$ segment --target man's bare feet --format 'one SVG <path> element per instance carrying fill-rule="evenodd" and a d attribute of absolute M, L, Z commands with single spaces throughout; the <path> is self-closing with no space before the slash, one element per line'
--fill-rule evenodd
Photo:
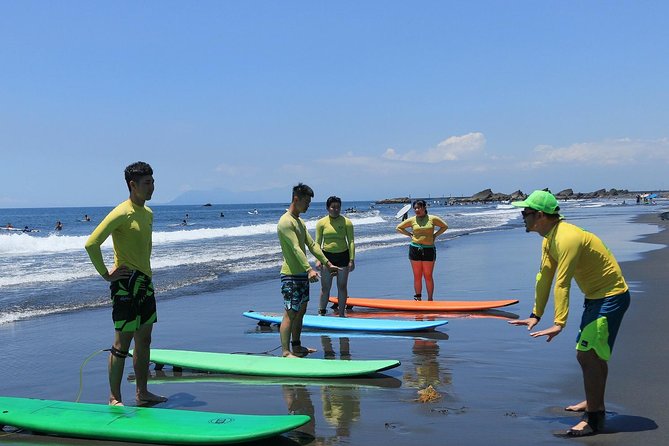
<path fill-rule="evenodd" d="M 116 399 L 112 397 L 109 400 L 108 405 L 113 406 L 124 406 L 124 404 Z"/>
<path fill-rule="evenodd" d="M 567 435 L 573 437 L 578 437 L 589 436 L 593 435 L 597 433 L 588 423 L 587 421 L 583 420 L 576 425 L 571 428 L 567 431 Z"/>
<path fill-rule="evenodd" d="M 581 421 L 576 425 L 567 431 L 566 435 L 570 437 L 579 437 L 595 435 L 603 430 L 605 426 L 606 415 L 606 411 L 594 411 L 590 412 L 586 411 Z"/>
<path fill-rule="evenodd" d="M 313 348 L 306 347 L 299 345 L 301 346 L 293 346 L 293 354 L 298 357 L 303 357 L 311 353 L 315 353 L 317 350 Z"/>
<path fill-rule="evenodd" d="M 289 351 L 285 351 L 282 353 L 282 357 L 287 358 L 297 358 L 299 357 L 295 355 L 291 352 Z"/>
<path fill-rule="evenodd" d="M 566 412 L 567 411 L 580 412 L 584 412 L 586 409 L 587 405 L 587 401 L 582 401 L 582 402 L 572 405 L 565 407 Z"/>
<path fill-rule="evenodd" d="M 136 397 L 136 401 L 138 405 L 147 405 L 159 403 L 167 401 L 168 398 L 158 395 L 152 393 L 147 391 L 148 392 L 137 393 Z"/>

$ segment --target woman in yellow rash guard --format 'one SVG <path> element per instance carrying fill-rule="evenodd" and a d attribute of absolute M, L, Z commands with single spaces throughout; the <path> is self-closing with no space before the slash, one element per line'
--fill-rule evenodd
<path fill-rule="evenodd" d="M 341 214 L 341 199 L 336 196 L 332 196 L 327 199 L 326 204 L 328 215 L 319 220 L 316 225 L 316 244 L 321 247 L 324 254 L 332 264 L 341 268 L 337 275 L 338 303 L 338 312 L 340 317 L 345 317 L 346 300 L 348 296 L 347 285 L 349 272 L 353 271 L 355 267 L 354 260 L 355 256 L 354 231 L 352 221 Z M 325 315 L 332 283 L 332 278 L 330 274 L 322 274 L 319 310 L 319 315 Z M 320 261 L 315 264 L 320 269 Z"/>
<path fill-rule="evenodd" d="M 447 230 L 448 226 L 445 221 L 438 217 L 428 215 L 425 200 L 418 200 L 414 202 L 413 207 L 416 215 L 404 221 L 397 226 L 395 230 L 412 238 L 409 249 L 409 258 L 411 263 L 414 279 L 415 300 L 421 301 L 422 291 L 422 279 L 425 278 L 429 302 L 433 300 L 434 287 L 433 274 L 434 264 L 436 260 L 436 248 L 434 244 L 436 238 Z M 411 227 L 411 232 L 406 229 Z"/>

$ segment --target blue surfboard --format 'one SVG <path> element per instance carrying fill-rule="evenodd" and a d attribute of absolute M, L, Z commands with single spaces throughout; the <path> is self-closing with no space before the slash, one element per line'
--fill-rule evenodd
<path fill-rule="evenodd" d="M 303 321 L 303 327 L 306 328 L 326 330 L 341 330 L 358 331 L 381 332 L 413 332 L 418 331 L 433 330 L 437 327 L 447 324 L 447 320 L 426 321 L 368 318 L 358 318 L 348 317 L 344 318 L 333 316 L 321 316 L 305 315 Z M 278 324 L 281 322 L 283 315 L 278 313 L 249 311 L 243 313 L 243 316 L 263 322 Z"/>

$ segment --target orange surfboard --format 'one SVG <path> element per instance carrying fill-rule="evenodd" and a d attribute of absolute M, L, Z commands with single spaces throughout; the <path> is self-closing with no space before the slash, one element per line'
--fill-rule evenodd
<path fill-rule="evenodd" d="M 515 304 L 519 302 L 518 300 L 471 301 L 429 301 L 425 300 L 421 301 L 393 299 L 363 298 L 355 298 L 349 297 L 346 301 L 346 306 L 394 310 L 415 311 L 443 311 L 447 312 L 468 311 L 479 311 L 503 307 Z M 338 303 L 338 298 L 334 297 L 330 297 L 329 301 L 333 303 Z"/>

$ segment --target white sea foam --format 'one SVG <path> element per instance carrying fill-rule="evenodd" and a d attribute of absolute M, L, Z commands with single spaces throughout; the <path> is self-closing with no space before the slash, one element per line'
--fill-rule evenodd
<path fill-rule="evenodd" d="M 28 234 L 18 233 L 10 233 L 8 234 L 0 234 L 0 256 L 15 256 L 60 253 L 83 250 L 88 236 L 78 236 L 50 235 L 46 237 L 35 237 Z M 162 231 L 153 233 L 153 242 L 154 246 L 169 244 L 202 241 L 221 238 L 250 237 L 266 234 L 276 234 L 276 223 L 265 223 L 254 225 L 244 225 L 227 228 L 209 228 L 187 229 L 175 231 Z M 361 218 L 356 218 L 355 225 L 371 225 L 385 222 L 381 216 L 370 216 Z M 112 249 L 111 237 L 102 244 L 102 249 Z M 307 228 L 313 232 L 316 224 L 315 220 L 306 221 Z"/>
<path fill-rule="evenodd" d="M 34 237 L 27 234 L 0 234 L 0 255 L 4 256 L 11 255 L 29 255 L 53 253 L 83 250 L 87 237 L 85 236 L 70 236 L 50 235 L 47 237 Z M 111 247 L 111 240 L 102 246 Z"/>

